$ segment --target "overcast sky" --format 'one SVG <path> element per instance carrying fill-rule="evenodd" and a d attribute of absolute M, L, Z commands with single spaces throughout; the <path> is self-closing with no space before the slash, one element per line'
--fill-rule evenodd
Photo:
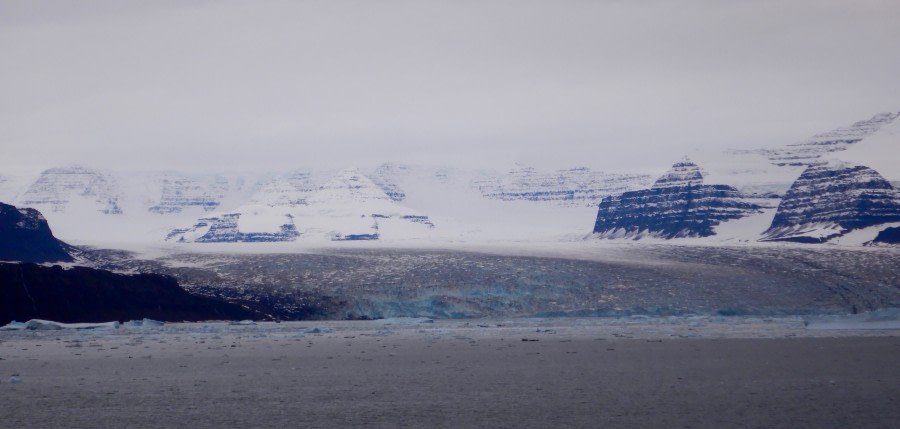
<path fill-rule="evenodd" d="M 607 169 L 656 169 L 695 149 L 781 145 L 900 106 L 900 2 L 892 0 L 722 1 L 465 1 L 64 1 L 0 1 L 0 166 L 48 166 L 76 163 L 119 169 L 154 168 L 221 170 L 250 169 L 277 170 L 303 166 L 367 166 L 390 160 L 471 166 L 520 162 L 549 167 L 585 165 Z"/>

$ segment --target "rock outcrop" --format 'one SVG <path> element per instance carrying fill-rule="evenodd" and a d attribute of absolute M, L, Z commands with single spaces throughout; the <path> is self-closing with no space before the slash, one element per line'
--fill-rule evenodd
<path fill-rule="evenodd" d="M 0 203 L 0 260 L 10 261 L 39 262 L 72 261 L 68 251 L 71 247 L 54 237 L 46 219 L 38 210 L 30 208 L 17 208 L 11 205 Z"/>
<path fill-rule="evenodd" d="M 639 174 L 614 174 L 595 171 L 585 167 L 566 169 L 549 172 L 543 172 L 531 167 L 518 167 L 502 175 L 480 179 L 474 183 L 483 196 L 489 199 L 508 201 L 526 201 L 547 202 L 567 206 L 592 206 L 603 197 L 646 186 L 651 180 L 650 176 Z"/>
<path fill-rule="evenodd" d="M 244 232 L 239 229 L 238 222 L 242 213 L 230 213 L 219 216 L 199 219 L 191 228 L 183 229 L 176 229 L 170 232 L 166 239 L 182 242 L 214 243 L 237 242 L 270 242 L 293 241 L 300 235 L 289 216 L 285 217 L 285 221 L 276 232 Z"/>
<path fill-rule="evenodd" d="M 688 160 L 684 160 L 673 165 L 670 171 L 658 179 L 650 189 L 626 192 L 605 198 L 601 201 L 593 232 L 602 238 L 631 238 L 654 237 L 668 239 L 686 237 L 704 237 L 714 235 L 714 227 L 724 221 L 740 218 L 758 212 L 762 207 L 744 199 L 735 188 L 727 185 L 703 185 L 703 176 L 698 165 Z"/>
<path fill-rule="evenodd" d="M 762 241 L 787 241 L 813 243 L 824 242 L 853 230 L 886 223 L 900 221 L 900 193 L 876 171 L 866 166 L 830 161 L 808 167 L 793 184 L 781 201 L 770 228 L 764 232 Z"/>
<path fill-rule="evenodd" d="M 866 244 L 873 245 L 900 245 L 900 227 L 889 227 L 879 232 L 875 239 Z"/>

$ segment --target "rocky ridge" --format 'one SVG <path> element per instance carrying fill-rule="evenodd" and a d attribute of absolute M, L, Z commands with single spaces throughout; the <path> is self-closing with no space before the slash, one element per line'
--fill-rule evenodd
<path fill-rule="evenodd" d="M 92 210 L 105 214 L 121 214 L 123 210 L 119 206 L 120 193 L 113 178 L 102 172 L 79 166 L 53 168 L 45 170 L 36 181 L 32 183 L 19 199 L 18 203 L 26 206 L 43 208 L 50 211 L 57 212 L 65 211 L 71 204 L 84 204 L 90 206 Z"/>
<path fill-rule="evenodd" d="M 705 237 L 714 235 L 714 227 L 722 222 L 747 216 L 759 212 L 762 206 L 746 200 L 731 186 L 718 184 L 708 185 L 703 183 L 703 176 L 698 165 L 686 159 L 674 164 L 670 170 L 656 181 L 650 189 L 626 192 L 605 198 L 601 201 L 593 231 L 599 238 L 626 238 L 637 239 L 645 237 L 653 237 L 667 239 L 689 237 Z"/>
<path fill-rule="evenodd" d="M 835 161 L 829 161 L 810 166 L 806 169 L 783 197 L 769 229 L 763 233 L 762 241 L 789 241 L 815 243 L 824 242 L 853 230 L 886 223 L 900 221 L 900 193 L 876 171 L 868 167 Z"/>
<path fill-rule="evenodd" d="M 73 261 L 69 253 L 70 246 L 55 238 L 45 218 L 38 210 L 31 208 L 18 208 L 9 204 L 0 203 L 0 260 L 8 261 L 41 262 Z"/>
<path fill-rule="evenodd" d="M 805 141 L 789 144 L 782 148 L 753 151 L 766 155 L 773 164 L 780 166 L 808 166 L 830 156 L 831 153 L 843 151 L 852 145 L 872 135 L 888 124 L 900 117 L 900 112 L 894 113 L 888 112 L 875 115 L 871 118 L 856 122 L 848 126 L 840 127 L 825 133 L 818 134 Z"/>
<path fill-rule="evenodd" d="M 519 166 L 503 174 L 498 174 L 476 180 L 473 184 L 485 198 L 507 201 L 526 201 L 549 202 L 560 205 L 572 205 L 591 206 L 605 196 L 639 188 L 649 183 L 651 176 L 639 174 L 615 174 L 596 171 L 583 167 L 544 172 L 532 167 Z"/>

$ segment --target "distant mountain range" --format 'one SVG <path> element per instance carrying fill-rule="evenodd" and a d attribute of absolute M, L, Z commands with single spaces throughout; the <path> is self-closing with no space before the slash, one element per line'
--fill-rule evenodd
<path fill-rule="evenodd" d="M 215 242 L 328 241 L 356 240 L 475 239 L 482 237 L 510 237 L 538 222 L 549 236 L 562 232 L 581 236 L 594 207 L 602 196 L 650 184 L 650 175 L 609 174 L 582 167 L 550 172 L 519 166 L 507 172 L 398 164 L 385 164 L 369 171 L 355 168 L 333 171 L 299 169 L 281 174 L 248 174 L 130 173 L 106 171 L 79 166 L 54 168 L 43 171 L 36 179 L 0 176 L 0 200 L 37 208 L 46 214 L 61 238 L 91 243 Z M 564 220 L 565 227 L 555 227 L 549 219 Z"/>
<path fill-rule="evenodd" d="M 78 166 L 50 168 L 33 178 L 0 173 L 0 201 L 41 210 L 61 238 L 78 243 L 237 242 L 379 240 L 475 241 L 484 240 L 573 240 L 591 233 L 603 239 L 703 239 L 710 243 L 744 241 L 788 241 L 816 243 L 860 244 L 872 240 L 887 228 L 899 226 L 895 185 L 900 184 L 900 113 L 885 113 L 793 143 L 769 149 L 732 149 L 720 152 L 695 152 L 656 181 L 650 174 L 611 173 L 580 167 L 548 171 L 520 165 L 507 171 L 481 170 L 389 163 L 370 169 L 351 168 L 335 171 L 303 169 L 280 173 L 238 174 L 199 174 L 180 172 L 113 172 Z"/>
<path fill-rule="evenodd" d="M 256 202 L 238 207 L 234 211 L 219 216 L 203 218 L 189 229 L 172 231 L 166 239 L 182 242 L 235 242 L 292 241 L 301 236 L 313 235 L 333 241 L 348 240 L 378 240 L 385 228 L 415 228 L 417 233 L 423 234 L 425 229 L 434 227 L 427 216 L 399 204 L 370 179 L 354 168 L 336 173 L 331 179 L 320 186 L 312 186 L 308 177 L 291 187 L 282 187 L 283 182 L 277 182 L 277 192 L 265 185 L 262 189 L 262 195 L 268 199 L 269 203 Z"/>
<path fill-rule="evenodd" d="M 678 162 L 649 189 L 629 192 L 606 197 L 601 201 L 593 233 L 602 238 L 675 238 L 716 236 L 718 240 L 733 238 L 757 241 L 788 241 L 804 243 L 840 242 L 852 232 L 856 232 L 855 243 L 890 243 L 892 227 L 900 225 L 900 193 L 889 180 L 870 167 L 840 160 L 845 153 L 849 153 L 848 159 L 859 159 L 861 154 L 880 164 L 878 157 L 894 153 L 893 163 L 885 165 L 893 180 L 898 179 L 900 144 L 900 114 L 885 113 L 814 137 L 806 141 L 771 150 L 728 151 L 709 162 L 716 179 L 741 186 L 743 190 L 727 184 L 705 185 L 701 166 L 690 161 Z M 716 226 L 747 217 L 760 218 L 753 222 L 743 221 L 750 230 L 721 232 Z"/>

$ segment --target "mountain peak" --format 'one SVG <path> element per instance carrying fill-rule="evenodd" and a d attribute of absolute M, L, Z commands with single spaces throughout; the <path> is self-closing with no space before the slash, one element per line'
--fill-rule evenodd
<path fill-rule="evenodd" d="M 312 205 L 319 203 L 352 202 L 369 201 L 389 201 L 390 199 L 383 189 L 362 173 L 356 168 L 349 168 L 341 171 L 336 174 L 327 182 L 308 198 L 307 202 Z"/>
<path fill-rule="evenodd" d="M 653 184 L 652 189 L 672 187 L 681 187 L 691 185 L 698 185 L 703 183 L 703 176 L 700 167 L 692 161 L 687 156 L 674 164 L 669 171 L 662 176 Z"/>
<path fill-rule="evenodd" d="M 808 166 L 787 192 L 779 205 L 770 227 L 764 234 L 763 241 L 791 241 L 813 243 L 824 242 L 853 230 L 881 224 L 900 221 L 900 193 L 876 171 L 866 166 L 836 161 L 818 163 Z"/>
<path fill-rule="evenodd" d="M 0 260 L 33 262 L 72 261 L 71 257 L 65 249 L 69 246 L 56 239 L 53 235 L 47 221 L 39 211 L 32 208 L 18 208 L 9 204 L 0 203 L 0 234 L 3 238 L 0 242 Z"/>

